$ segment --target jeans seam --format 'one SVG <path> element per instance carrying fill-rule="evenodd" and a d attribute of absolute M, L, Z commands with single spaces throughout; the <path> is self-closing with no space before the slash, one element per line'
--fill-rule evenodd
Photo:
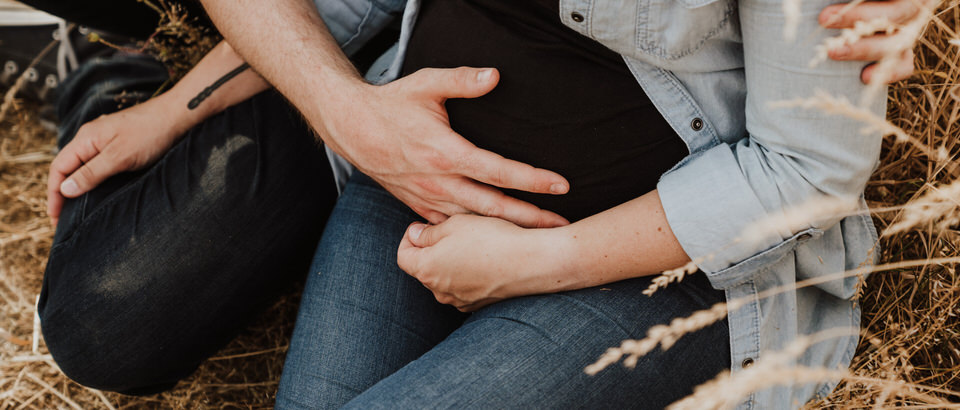
<path fill-rule="evenodd" d="M 573 301 L 577 304 L 582 306 L 597 314 L 611 323 L 623 332 L 628 337 L 633 337 L 634 335 L 623 326 L 615 321 L 608 315 L 602 311 L 593 306 L 582 301 L 578 299 L 562 293 L 559 293 L 555 295 L 557 296 L 568 299 Z"/>
<path fill-rule="evenodd" d="M 85 209 L 81 209 L 81 221 L 60 241 L 51 245 L 51 256 L 53 251 L 66 245 L 71 244 L 76 240 L 76 233 L 91 223 L 89 222 L 100 214 L 106 212 L 107 207 L 118 202 L 121 195 L 126 193 L 131 190 L 136 186 L 142 185 L 146 179 L 156 173 L 159 168 L 163 165 L 169 156 L 169 152 L 146 172 L 138 178 L 135 179 L 111 194 L 98 205 L 96 210 L 89 215 L 85 215 Z M 83 195 L 81 204 L 85 207 L 89 192 Z M 176 149 L 179 143 L 170 149 Z M 184 137 L 181 142 L 187 140 Z"/>

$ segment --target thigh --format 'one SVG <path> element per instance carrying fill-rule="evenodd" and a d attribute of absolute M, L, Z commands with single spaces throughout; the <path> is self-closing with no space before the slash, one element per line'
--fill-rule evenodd
<path fill-rule="evenodd" d="M 616 364 L 592 377 L 584 373 L 584 368 L 596 360 L 608 347 L 617 346 L 626 338 L 641 338 L 651 326 L 665 323 L 722 300 L 722 294 L 711 289 L 703 275 L 688 278 L 682 283 L 658 291 L 652 298 L 640 294 L 650 282 L 647 278 L 624 281 L 597 288 L 554 294 L 519 298 L 495 304 L 476 313 L 460 328 L 429 352 L 381 382 L 347 405 L 351 408 L 642 408 L 659 409 L 692 392 L 693 387 L 715 376 L 729 366 L 728 334 L 725 321 L 686 336 L 667 351 L 657 349 L 642 358 L 633 370 Z"/>
<path fill-rule="evenodd" d="M 463 322 L 465 315 L 448 306 L 437 303 L 430 292 L 417 281 L 399 269 L 396 260 L 397 248 L 406 227 L 419 217 L 364 175 L 360 174 L 352 178 L 336 206 L 317 251 L 307 282 L 277 397 L 277 408 L 336 408 L 429 350 Z"/>
<path fill-rule="evenodd" d="M 212 118 L 190 131 L 156 164 L 144 171 L 115 176 L 84 196 L 67 202 L 51 251 L 38 307 L 47 346 L 65 373 L 81 383 L 103 389 L 128 392 L 149 392 L 166 387 L 192 372 L 198 364 L 232 338 L 241 327 L 305 271 L 337 194 L 325 156 L 315 145 L 311 131 L 277 93 L 265 92 Z M 100 104 L 82 104 L 70 115 L 90 119 L 112 106 L 114 88 L 109 75 L 100 74 L 107 82 L 94 82 L 88 101 L 104 101 Z"/>

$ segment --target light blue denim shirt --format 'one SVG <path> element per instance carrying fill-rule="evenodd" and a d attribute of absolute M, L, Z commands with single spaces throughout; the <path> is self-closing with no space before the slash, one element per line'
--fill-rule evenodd
<path fill-rule="evenodd" d="M 713 255 L 698 264 L 715 288 L 724 290 L 728 300 L 747 298 L 748 304 L 728 314 L 733 373 L 752 363 L 762 352 L 781 350 L 798 336 L 835 328 L 859 329 L 859 310 L 853 299 L 857 278 L 837 280 L 760 299 L 757 293 L 810 278 L 861 268 L 873 260 L 876 231 L 868 215 L 849 216 L 795 231 L 778 230 L 759 241 L 735 242 L 747 226 L 822 195 L 862 198 L 863 189 L 878 160 L 882 135 L 861 133 L 862 125 L 845 117 L 801 108 L 770 109 L 771 102 L 812 96 L 817 88 L 856 102 L 864 88 L 859 79 L 861 63 L 828 61 L 809 68 L 815 46 L 836 32 L 817 27 L 817 15 L 831 0 L 803 1 L 795 43 L 785 42 L 783 32 L 786 21 L 782 0 L 560 0 L 560 18 L 565 25 L 621 54 L 640 85 L 689 149 L 690 155 L 661 177 L 657 187 L 669 224 L 685 251 L 694 259 Z M 370 82 L 385 83 L 397 78 L 420 4 L 420 0 L 314 0 L 328 26 L 349 55 L 354 52 L 402 12 L 402 30 L 399 44 L 378 61 L 368 75 Z M 836 381 L 765 389 L 745 398 L 739 408 L 791 408 L 830 392 Z M 840 368 L 848 366 L 856 348 L 857 336 L 826 340 L 811 347 L 796 363 L 805 366 Z M 886 104 L 882 95 L 868 109 L 882 118 Z"/>

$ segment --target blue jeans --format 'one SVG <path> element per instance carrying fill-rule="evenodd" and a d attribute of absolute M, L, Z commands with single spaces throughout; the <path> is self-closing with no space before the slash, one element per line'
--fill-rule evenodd
<path fill-rule="evenodd" d="M 712 289 L 703 275 L 698 273 L 647 298 L 641 292 L 650 284 L 650 278 L 638 278 L 589 289 L 506 300 L 468 315 L 435 301 L 431 293 L 397 267 L 396 252 L 405 228 L 418 217 L 369 178 L 359 173 L 352 178 L 335 208 L 315 256 L 306 287 L 277 397 L 277 408 L 377 408 L 626 407 L 661 408 L 693 391 L 693 387 L 715 376 L 730 364 L 727 322 L 723 321 L 687 336 L 666 352 L 658 349 L 642 358 L 634 370 L 615 365 L 595 376 L 586 375 L 583 369 L 611 346 L 619 345 L 623 339 L 643 337 L 648 328 L 725 300 L 722 292 Z"/>

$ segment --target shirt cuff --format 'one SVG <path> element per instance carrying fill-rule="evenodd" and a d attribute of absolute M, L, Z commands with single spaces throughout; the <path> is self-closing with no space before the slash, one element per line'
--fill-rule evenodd
<path fill-rule="evenodd" d="M 747 181 L 729 145 L 722 144 L 706 151 L 665 174 L 658 183 L 658 193 L 670 227 L 684 250 L 706 274 L 715 288 L 722 289 L 742 282 L 755 274 L 759 266 L 779 259 L 789 249 L 785 249 L 785 239 L 792 245 L 800 234 L 787 238 L 782 238 L 778 232 L 773 232 L 761 238 L 751 238 L 750 242 L 738 240 L 746 227 L 767 216 L 767 212 Z"/>

